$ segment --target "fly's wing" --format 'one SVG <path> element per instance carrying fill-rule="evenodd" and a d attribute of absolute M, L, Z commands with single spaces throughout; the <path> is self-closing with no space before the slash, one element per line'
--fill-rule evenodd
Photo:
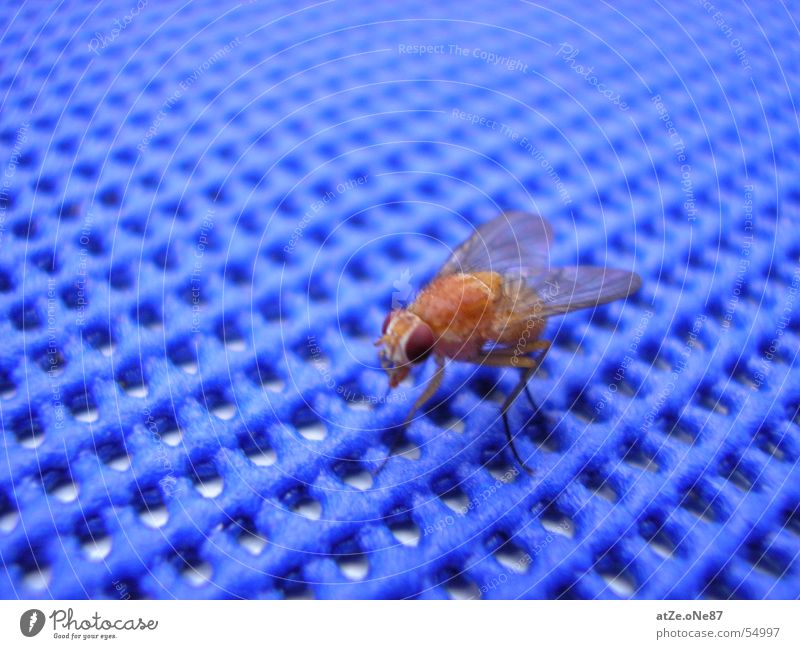
<path fill-rule="evenodd" d="M 472 235 L 456 249 L 440 270 L 437 277 L 458 273 L 472 273 L 480 271 L 494 271 L 502 274 L 520 268 L 547 269 L 549 265 L 549 245 L 553 238 L 552 230 L 547 222 L 540 216 L 519 211 L 510 211 L 502 213 L 490 221 L 478 227 Z"/>
<path fill-rule="evenodd" d="M 594 307 L 624 298 L 638 290 L 642 284 L 638 274 L 623 270 L 590 266 L 573 266 L 544 270 L 535 268 L 521 270 L 522 281 L 530 291 L 521 292 L 520 297 L 528 296 L 527 304 L 516 305 L 519 310 L 526 311 L 528 316 L 532 315 L 542 318 L 563 314 L 581 309 Z"/>

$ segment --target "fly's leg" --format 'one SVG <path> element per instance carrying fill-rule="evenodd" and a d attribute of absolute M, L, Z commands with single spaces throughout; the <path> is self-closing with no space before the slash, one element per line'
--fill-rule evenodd
<path fill-rule="evenodd" d="M 510 354 L 506 351 L 490 353 L 483 357 L 480 362 L 486 365 L 501 367 L 520 367 L 525 369 L 517 385 L 506 399 L 501 409 L 501 415 L 503 420 L 506 437 L 513 455 L 519 464 L 525 469 L 527 473 L 532 474 L 532 470 L 528 467 L 518 454 L 508 422 L 507 412 L 520 393 L 524 390 L 534 410 L 538 409 L 528 390 L 528 382 L 540 365 L 551 345 L 550 341 L 535 341 Z M 532 352 L 541 352 L 536 358 L 519 355 Z"/>
<path fill-rule="evenodd" d="M 443 378 L 445 366 L 444 357 L 436 354 L 437 368 L 424 392 L 418 397 L 403 422 L 404 427 L 410 422 L 414 415 L 425 403 L 431 399 L 439 388 Z"/>
<path fill-rule="evenodd" d="M 437 368 L 428 385 L 425 390 L 417 399 L 401 425 L 405 427 L 411 420 L 416 412 L 428 401 L 432 398 L 440 386 L 443 378 L 445 366 L 444 357 L 439 355 L 435 355 Z M 382 471 L 391 456 L 391 452 L 383 460 L 372 477 L 377 478 L 378 474 Z"/>

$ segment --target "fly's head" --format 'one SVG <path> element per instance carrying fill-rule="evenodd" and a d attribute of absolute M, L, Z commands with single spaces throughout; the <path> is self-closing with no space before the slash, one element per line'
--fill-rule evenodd
<path fill-rule="evenodd" d="M 435 341 L 435 337 L 430 327 L 416 315 L 405 309 L 395 309 L 386 316 L 383 324 L 382 335 L 375 344 L 381 348 L 379 352 L 382 365 L 389 375 L 390 388 L 395 388 L 408 375 L 411 365 L 423 361 L 432 351 Z"/>

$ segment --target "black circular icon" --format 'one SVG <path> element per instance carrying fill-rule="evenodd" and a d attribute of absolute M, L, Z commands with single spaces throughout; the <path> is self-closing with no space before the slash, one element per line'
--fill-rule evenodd
<path fill-rule="evenodd" d="M 45 623 L 45 616 L 43 612 L 37 609 L 31 609 L 22 613 L 20 620 L 20 629 L 23 635 L 27 637 L 32 637 L 37 635 L 42 629 Z"/>

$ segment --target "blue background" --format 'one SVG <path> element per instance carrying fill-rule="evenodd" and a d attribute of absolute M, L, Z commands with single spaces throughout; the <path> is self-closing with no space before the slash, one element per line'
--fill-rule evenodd
<path fill-rule="evenodd" d="M 800 277 L 797 13 L 778 2 L 493 3 L 475 2 L 173 2 L 7 3 L 0 15 L 0 336 L 0 563 L 0 594 L 5 598 L 168 597 L 794 598 L 800 595 L 800 535 L 798 319 Z M 506 446 L 497 406 L 516 380 L 514 373 L 453 363 L 434 402 L 406 430 L 399 426 L 432 367 L 390 395 L 372 344 L 389 307 L 407 302 L 473 228 L 505 208 L 539 212 L 554 224 L 554 261 L 631 268 L 643 276 L 643 289 L 627 301 L 553 320 L 546 335 L 556 343 L 531 386 L 543 418 L 520 399 L 509 416 L 534 477 L 519 472 Z M 395 454 L 374 480 L 370 475 L 392 449 Z"/>

